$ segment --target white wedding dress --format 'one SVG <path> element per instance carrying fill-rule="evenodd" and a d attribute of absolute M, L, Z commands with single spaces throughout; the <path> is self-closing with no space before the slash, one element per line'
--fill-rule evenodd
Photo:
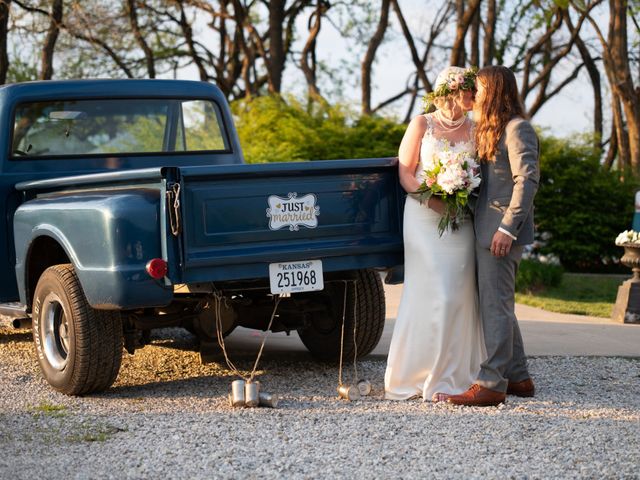
<path fill-rule="evenodd" d="M 471 219 L 467 219 L 458 230 L 445 232 L 441 238 L 437 232 L 440 215 L 409 195 L 406 200 L 404 214 L 404 236 L 405 274 L 403 291 L 390 346 L 385 377 L 385 399 L 403 400 L 418 396 L 430 402 L 434 393 L 457 394 L 464 392 L 474 383 L 486 356 L 479 315 L 476 285 L 474 235 Z M 419 164 L 415 175 L 422 182 L 422 173 L 435 154 L 447 144 L 453 149 L 466 149 L 474 155 L 471 128 L 467 128 L 466 140 L 450 143 L 447 139 L 434 134 L 433 119 L 427 114 L 428 128 L 422 140 Z"/>

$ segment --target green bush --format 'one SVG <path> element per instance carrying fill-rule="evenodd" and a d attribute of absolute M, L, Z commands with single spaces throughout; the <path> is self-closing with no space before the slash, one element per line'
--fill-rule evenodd
<path fill-rule="evenodd" d="M 637 183 L 631 176 L 621 179 L 619 173 L 606 170 L 600 164 L 600 154 L 586 142 L 581 143 L 550 137 L 541 137 L 541 177 L 539 189 L 535 201 L 535 217 L 538 240 L 536 249 L 539 253 L 556 255 L 566 270 L 599 272 L 615 270 L 616 260 L 623 252 L 613 243 L 620 231 L 630 228 L 634 208 L 633 195 Z"/>
<path fill-rule="evenodd" d="M 558 265 L 543 263 L 536 260 L 526 259 L 521 260 L 516 279 L 516 291 L 523 293 L 536 292 L 546 288 L 559 286 L 562 281 L 564 271 L 562 267 Z"/>
<path fill-rule="evenodd" d="M 292 161 L 381 157 L 396 156 L 406 126 L 388 119 L 377 117 L 367 117 L 357 118 L 342 106 L 332 106 L 315 103 L 312 108 L 308 108 L 292 97 L 264 96 L 245 101 L 237 101 L 231 105 L 245 159 L 249 163 L 281 162 Z"/>

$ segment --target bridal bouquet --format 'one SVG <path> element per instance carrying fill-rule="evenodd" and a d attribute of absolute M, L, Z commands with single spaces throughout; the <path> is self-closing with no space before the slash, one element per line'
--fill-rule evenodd
<path fill-rule="evenodd" d="M 457 230 L 464 218 L 470 192 L 476 188 L 481 182 L 478 163 L 468 151 L 454 148 L 446 144 L 434 154 L 431 163 L 424 171 L 424 180 L 415 193 L 421 203 L 427 202 L 432 195 L 438 196 L 445 202 L 446 210 L 438 225 L 438 232 L 441 237 L 446 230 Z"/>

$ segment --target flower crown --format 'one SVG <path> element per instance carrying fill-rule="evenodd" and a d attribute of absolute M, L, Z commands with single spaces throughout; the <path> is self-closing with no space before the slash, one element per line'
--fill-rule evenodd
<path fill-rule="evenodd" d="M 467 91 L 472 91 L 475 87 L 475 81 L 478 69 L 477 67 L 469 67 L 461 73 L 450 72 L 443 81 L 440 82 L 433 91 L 426 94 L 423 98 L 423 107 L 425 112 L 428 112 L 434 104 L 435 97 L 444 97 L 460 90 Z"/>

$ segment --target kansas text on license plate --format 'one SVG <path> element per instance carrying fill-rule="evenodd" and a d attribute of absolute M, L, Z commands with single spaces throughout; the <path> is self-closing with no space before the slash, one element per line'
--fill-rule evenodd
<path fill-rule="evenodd" d="M 310 260 L 306 261 L 279 263 L 273 263 L 269 265 L 270 285 L 271 293 L 275 294 L 322 290 L 324 288 L 323 281 L 323 277 L 322 264 L 321 260 Z"/>

